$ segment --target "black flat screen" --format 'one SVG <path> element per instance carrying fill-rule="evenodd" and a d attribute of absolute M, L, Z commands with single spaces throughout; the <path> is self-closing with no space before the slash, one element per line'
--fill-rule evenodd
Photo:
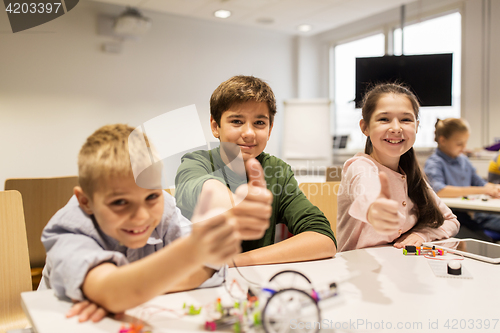
<path fill-rule="evenodd" d="M 360 58 L 356 58 L 356 98 L 355 96 L 356 107 L 361 107 L 362 99 L 368 89 L 377 83 L 396 82 L 405 83 L 417 96 L 421 106 L 452 106 L 452 53 L 447 54 L 414 55 L 408 56 L 391 56 Z"/>

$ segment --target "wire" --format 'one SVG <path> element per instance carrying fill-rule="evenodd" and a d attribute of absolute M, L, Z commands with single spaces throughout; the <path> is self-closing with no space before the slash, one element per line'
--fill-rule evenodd
<path fill-rule="evenodd" d="M 447 261 L 456 260 L 464 260 L 464 255 L 454 254 L 460 257 L 458 258 L 443 257 L 437 258 L 439 257 L 433 257 L 426 254 L 427 255 L 424 255 L 425 258 L 435 260 Z"/>
<path fill-rule="evenodd" d="M 243 297 L 237 297 L 233 295 L 230 289 L 232 288 L 230 287 L 228 288 L 227 284 L 227 280 L 225 280 L 223 284 L 227 293 L 229 294 L 229 296 L 235 300 L 241 300 L 245 298 Z"/>
<path fill-rule="evenodd" d="M 251 281 L 246 278 L 240 271 L 238 267 L 235 263 L 234 258 L 232 260 L 233 265 L 236 269 L 240 276 L 249 283 L 259 287 L 261 287 L 261 285 L 257 283 Z"/>

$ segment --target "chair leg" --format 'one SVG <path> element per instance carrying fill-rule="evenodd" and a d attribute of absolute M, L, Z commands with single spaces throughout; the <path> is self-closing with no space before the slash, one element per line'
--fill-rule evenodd
<path fill-rule="evenodd" d="M 38 287 L 42 277 L 42 274 L 43 268 L 37 267 L 33 268 L 31 268 L 32 286 L 32 290 L 37 290 Z"/>

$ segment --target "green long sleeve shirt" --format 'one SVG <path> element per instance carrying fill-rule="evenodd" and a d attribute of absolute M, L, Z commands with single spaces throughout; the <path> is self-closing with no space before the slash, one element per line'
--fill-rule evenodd
<path fill-rule="evenodd" d="M 242 242 L 242 248 L 244 252 L 274 244 L 276 224 L 281 223 L 285 224 L 291 233 L 295 235 L 307 231 L 314 231 L 329 237 L 337 244 L 329 222 L 321 211 L 308 200 L 299 187 L 290 166 L 280 159 L 274 156 L 262 152 L 256 159 L 261 163 L 267 187 L 273 194 L 272 213 L 269 227 L 261 239 Z M 185 217 L 191 219 L 195 207 L 205 181 L 215 178 L 225 184 L 234 192 L 238 186 L 247 183 L 246 177 L 239 176 L 225 165 L 220 155 L 220 148 L 216 148 L 209 151 L 202 150 L 186 154 L 182 158 L 175 180 L 175 196 L 178 206 Z"/>

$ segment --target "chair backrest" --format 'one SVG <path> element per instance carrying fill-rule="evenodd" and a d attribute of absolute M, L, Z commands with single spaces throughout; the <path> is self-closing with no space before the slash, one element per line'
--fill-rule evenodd
<path fill-rule="evenodd" d="M 310 201 L 314 205 L 318 207 L 324 214 L 329 221 L 333 232 L 336 236 L 337 203 L 337 196 L 340 185 L 340 182 L 325 182 L 323 183 L 303 183 L 299 184 L 299 187 Z"/>
<path fill-rule="evenodd" d="M 43 267 L 45 263 L 45 250 L 41 240 L 41 236 L 43 229 L 52 216 L 61 208 L 66 204 L 73 194 L 73 188 L 78 185 L 78 176 L 71 176 L 67 177 L 45 178 L 33 178 L 7 179 L 5 183 L 5 190 L 17 190 L 22 194 L 25 217 L 29 252 L 31 267 Z"/>
<path fill-rule="evenodd" d="M 174 196 L 175 194 L 175 188 L 168 188 L 164 190 L 170 194 L 170 195 Z"/>
<path fill-rule="evenodd" d="M 20 292 L 31 291 L 31 278 L 28 251 L 22 200 L 21 194 L 16 191 L 1 191 L 0 194 L 0 333 L 8 330 L 21 328 L 25 327 L 28 323 L 21 306 L 21 299 Z"/>

